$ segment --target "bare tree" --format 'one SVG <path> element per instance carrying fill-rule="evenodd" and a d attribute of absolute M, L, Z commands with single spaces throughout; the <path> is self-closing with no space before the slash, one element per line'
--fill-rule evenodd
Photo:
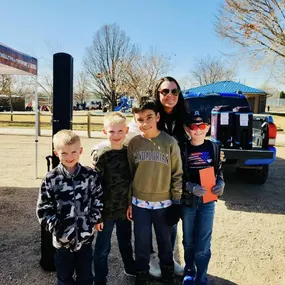
<path fill-rule="evenodd" d="M 84 61 L 84 66 L 87 73 L 91 76 L 93 83 L 101 94 L 104 99 L 109 103 L 112 108 L 116 105 L 119 94 L 120 88 L 122 88 L 124 80 L 124 72 L 125 64 L 122 64 L 135 53 L 135 47 L 131 42 L 130 38 L 126 35 L 125 31 L 121 30 L 116 24 L 102 26 L 94 35 L 93 42 L 91 46 L 87 48 L 86 55 Z"/>
<path fill-rule="evenodd" d="M 149 93 L 149 90 L 152 90 L 154 85 L 158 78 L 166 74 L 169 68 L 169 60 L 165 56 L 158 54 L 153 48 L 149 52 L 142 56 L 138 54 L 132 58 L 127 60 L 126 64 L 125 73 L 125 86 L 127 90 L 127 93 L 134 95 L 134 97 L 138 98 L 145 95 Z"/>
<path fill-rule="evenodd" d="M 47 57 L 41 57 L 43 68 L 41 69 L 45 71 L 39 73 L 38 78 L 39 92 L 39 96 L 47 98 L 47 103 L 45 99 L 42 103 L 45 104 L 49 105 L 49 107 L 52 107 L 53 102 L 53 56 L 54 54 L 59 52 L 63 49 L 61 44 L 57 42 L 55 42 L 51 43 L 50 41 L 46 40 L 45 39 L 45 43 L 47 47 L 49 56 Z"/>
<path fill-rule="evenodd" d="M 13 110 L 13 108 L 12 103 L 19 108 L 26 101 L 26 97 L 30 99 L 34 97 L 35 93 L 35 82 L 33 77 L 31 76 L 18 76 L 16 75 L 12 77 L 12 83 L 13 81 L 12 87 L 12 91 L 11 93 L 16 96 L 13 96 L 13 101 L 11 97 L 11 110 Z"/>
<path fill-rule="evenodd" d="M 12 76 L 10 75 L 0 75 L 0 94 L 2 94 L 7 95 L 11 93 L 12 85 L 13 81 L 12 80 Z"/>
<path fill-rule="evenodd" d="M 0 78 L 0 94 L 3 94 L 8 96 L 7 98 L 7 102 L 10 106 L 10 110 L 13 111 L 13 104 L 17 104 L 17 101 L 22 102 L 24 102 L 25 98 L 29 95 L 33 94 L 33 90 L 34 82 L 33 84 L 30 77 L 28 77 L 22 78 L 21 76 L 11 75 L 1 75 Z"/>
<path fill-rule="evenodd" d="M 0 94 L 9 96 L 8 97 L 8 100 L 5 99 L 5 101 L 8 101 L 9 99 L 9 102 L 5 102 L 5 104 L 10 105 L 10 109 L 11 111 L 13 110 L 12 101 L 12 76 L 10 75 L 0 75 Z"/>
<path fill-rule="evenodd" d="M 76 77 L 75 83 L 74 98 L 75 100 L 80 102 L 81 103 L 86 102 L 87 97 L 90 92 L 89 93 L 90 86 L 89 79 L 86 73 L 84 72 L 79 72 Z"/>
<path fill-rule="evenodd" d="M 46 95 L 48 100 L 47 104 L 51 106 L 52 105 L 53 91 L 53 80 L 50 72 L 43 72 L 38 78 L 38 82 L 37 82 L 40 87 L 40 89 L 41 93 Z"/>
<path fill-rule="evenodd" d="M 280 94 L 280 89 L 279 89 L 275 86 L 267 82 L 265 82 L 258 88 L 266 92 L 267 93 L 267 97 L 271 97 L 272 96 L 274 98 L 278 98 Z"/>
<path fill-rule="evenodd" d="M 221 5 L 215 25 L 217 33 L 223 38 L 229 39 L 241 47 L 244 55 L 250 55 L 256 64 L 263 65 L 263 67 L 265 62 L 269 67 L 282 68 L 282 74 L 284 74 L 285 54 L 285 0 L 225 0 L 225 3 Z"/>
<path fill-rule="evenodd" d="M 12 91 L 13 95 L 16 95 L 25 97 L 29 95 L 33 95 L 34 94 L 35 82 L 33 77 L 31 76 L 18 76 L 16 75 L 12 77 Z"/>
<path fill-rule="evenodd" d="M 229 80 L 233 80 L 235 76 L 235 74 L 234 70 L 227 66 L 227 63 L 225 62 L 220 58 L 212 57 L 208 55 L 207 57 L 199 59 L 195 59 L 196 65 L 195 63 L 194 69 L 191 73 L 197 82 L 201 85 L 211 84 L 220 81 Z"/>
<path fill-rule="evenodd" d="M 185 75 L 180 78 L 178 78 L 178 81 L 180 86 L 182 90 L 185 90 L 190 88 L 197 87 L 200 85 L 197 81 L 194 81 L 193 76 L 192 76 L 188 74 L 186 75 Z"/>

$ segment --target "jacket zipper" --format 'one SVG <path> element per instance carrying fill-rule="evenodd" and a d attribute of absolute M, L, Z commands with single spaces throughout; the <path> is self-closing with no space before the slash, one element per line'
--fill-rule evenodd
<path fill-rule="evenodd" d="M 78 230 L 77 221 L 78 219 L 77 214 L 76 197 L 75 188 L 74 181 L 74 177 L 72 177 L 72 181 L 73 193 L 74 198 L 75 216 L 75 229 L 76 233 L 75 242 L 75 249 L 77 248 L 78 240 Z"/>

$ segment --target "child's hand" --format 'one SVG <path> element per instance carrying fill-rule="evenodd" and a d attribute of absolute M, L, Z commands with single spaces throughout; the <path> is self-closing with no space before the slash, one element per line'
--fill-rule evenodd
<path fill-rule="evenodd" d="M 179 220 L 182 216 L 182 208 L 180 204 L 172 204 L 171 206 L 167 207 L 165 212 L 166 216 L 166 222 L 169 226 L 173 226 L 179 222 Z"/>
<path fill-rule="evenodd" d="M 132 205 L 129 205 L 127 211 L 126 215 L 128 220 L 132 221 Z"/>
<path fill-rule="evenodd" d="M 202 185 L 197 184 L 197 185 L 193 187 L 193 194 L 196 196 L 200 197 L 206 194 L 206 189 L 201 186 Z"/>
<path fill-rule="evenodd" d="M 221 196 L 223 194 L 224 190 L 225 184 L 223 180 L 219 179 L 220 180 L 217 180 L 216 184 L 212 189 L 212 193 L 218 196 Z"/>
<path fill-rule="evenodd" d="M 220 160 L 221 162 L 225 162 L 226 160 L 224 151 L 220 151 Z"/>
<path fill-rule="evenodd" d="M 103 222 L 95 225 L 96 230 L 101 232 L 102 231 L 104 227 L 104 223 Z"/>
<path fill-rule="evenodd" d="M 206 194 L 206 189 L 204 189 L 201 185 L 189 182 L 186 183 L 186 188 L 189 193 L 191 193 L 196 196 L 199 197 L 204 196 L 202 195 Z"/>

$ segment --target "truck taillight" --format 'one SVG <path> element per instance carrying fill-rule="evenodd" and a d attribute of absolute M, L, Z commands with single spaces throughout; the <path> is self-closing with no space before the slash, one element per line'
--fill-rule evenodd
<path fill-rule="evenodd" d="M 269 123 L 268 126 L 268 145 L 270 146 L 274 146 L 276 141 L 277 132 L 277 128 L 275 124 L 273 123 Z"/>

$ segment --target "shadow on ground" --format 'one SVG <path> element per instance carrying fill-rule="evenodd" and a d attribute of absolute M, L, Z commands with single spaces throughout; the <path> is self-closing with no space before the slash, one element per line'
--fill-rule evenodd
<path fill-rule="evenodd" d="M 225 169 L 225 173 L 224 173 L 226 184 L 225 192 L 221 198 L 225 203 L 228 209 L 238 211 L 278 214 L 285 214 L 285 193 L 284 189 L 285 175 L 284 177 L 285 169 L 285 160 L 281 158 L 278 158 L 271 166 L 270 164 L 268 179 L 264 185 L 254 185 L 242 182 L 242 181 L 234 171 Z"/>
<path fill-rule="evenodd" d="M 0 252 L 0 260 L 5 261 L 0 263 L 0 284 L 10 285 L 15 284 L 27 285 L 46 284 L 56 284 L 55 272 L 46 272 L 42 270 L 39 264 L 40 257 L 40 227 L 35 214 L 36 202 L 38 194 L 38 188 L 22 188 L 0 187 L 0 239 L 1 243 Z M 118 249 L 117 242 L 115 234 L 113 234 L 112 241 L 112 248 L 109 258 L 110 269 L 109 269 L 108 284 L 117 285 L 130 285 L 134 284 L 134 278 L 125 276 L 123 272 L 123 268 L 122 263 Z M 215 276 L 209 276 L 210 285 L 233 285 L 236 284 Z M 151 281 L 149 285 L 157 285 L 162 284 L 160 281 Z M 181 279 L 177 279 L 175 284 L 181 284 Z"/>
<path fill-rule="evenodd" d="M 238 284 L 225 279 L 217 277 L 217 276 L 208 275 L 209 281 L 208 285 L 236 285 Z M 117 279 L 116 279 L 118 283 L 112 283 L 112 281 L 111 281 L 107 284 L 125 285 L 133 285 L 135 280 L 134 278 L 122 276 L 119 275 Z M 156 281 L 152 280 L 147 284 L 152 285 L 160 285 L 165 284 L 158 280 Z M 182 278 L 175 278 L 175 285 L 181 285 L 182 283 Z"/>

